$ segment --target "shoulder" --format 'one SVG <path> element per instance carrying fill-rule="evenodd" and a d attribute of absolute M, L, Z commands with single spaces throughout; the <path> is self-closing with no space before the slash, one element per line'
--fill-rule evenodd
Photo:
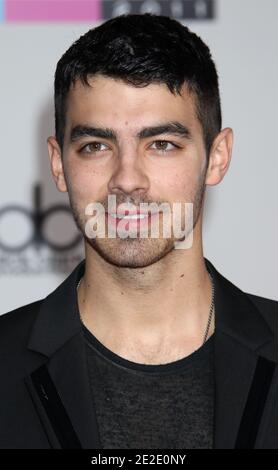
<path fill-rule="evenodd" d="M 269 326 L 276 330 L 276 331 L 278 335 L 278 301 L 273 299 L 268 298 L 245 292 L 245 294 L 253 304 L 257 307 L 261 314 L 267 322 Z"/>
<path fill-rule="evenodd" d="M 245 292 L 244 292 L 252 302 L 256 304 L 257 306 L 261 308 L 266 312 L 278 312 L 278 300 L 276 300 L 256 295 L 251 293 Z"/>
<path fill-rule="evenodd" d="M 31 328 L 38 312 L 44 299 L 40 299 L 38 300 L 24 305 L 0 315 L 0 351 L 14 350 L 21 347 L 25 344 Z"/>

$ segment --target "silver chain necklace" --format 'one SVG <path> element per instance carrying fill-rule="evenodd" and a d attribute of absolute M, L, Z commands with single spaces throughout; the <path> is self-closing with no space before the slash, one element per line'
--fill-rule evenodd
<path fill-rule="evenodd" d="M 209 275 L 211 280 L 212 286 L 212 297 L 209 314 L 208 322 L 207 324 L 203 342 L 202 344 L 204 344 L 206 342 L 210 327 L 213 313 L 214 311 L 214 297 L 215 289 L 212 275 L 208 272 Z M 83 278 L 83 276 L 79 281 L 77 285 L 77 292 Z M 79 316 L 82 323 L 84 324 L 84 323 L 81 317 L 80 310 L 79 312 Z M 84 326 L 86 326 L 85 324 Z"/>

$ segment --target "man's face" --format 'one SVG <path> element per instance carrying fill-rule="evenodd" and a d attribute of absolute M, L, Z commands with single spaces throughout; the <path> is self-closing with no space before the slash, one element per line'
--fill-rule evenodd
<path fill-rule="evenodd" d="M 158 238 L 140 237 L 92 238 L 86 237 L 85 226 L 89 216 L 84 214 L 86 206 L 93 202 L 100 202 L 108 211 L 108 195 L 116 195 L 117 201 L 116 208 L 123 203 L 131 203 L 140 209 L 140 203 L 168 203 L 172 207 L 173 203 L 193 203 L 193 227 L 198 221 L 205 191 L 206 156 L 201 125 L 197 119 L 193 95 L 189 94 L 185 86 L 181 95 L 173 95 L 164 84 L 152 84 L 142 88 L 137 88 L 122 81 L 98 75 L 90 79 L 91 87 L 83 86 L 79 80 L 68 95 L 63 157 L 63 170 L 74 218 L 86 241 L 105 260 L 119 267 L 140 267 L 147 266 L 159 260 L 174 248 L 174 243 L 177 239 L 172 232 L 170 239 L 163 237 L 161 228 Z M 84 126 L 112 130 L 116 137 L 105 137 L 85 135 L 72 137 L 75 126 Z M 139 131 L 148 128 L 166 125 L 170 123 L 178 123 L 186 129 L 186 133 L 160 132 L 138 136 Z"/>

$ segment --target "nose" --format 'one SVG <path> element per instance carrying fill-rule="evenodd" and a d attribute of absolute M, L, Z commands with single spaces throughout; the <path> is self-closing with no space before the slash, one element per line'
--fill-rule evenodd
<path fill-rule="evenodd" d="M 150 185 L 150 181 L 143 166 L 139 161 L 139 156 L 134 156 L 127 155 L 118 157 L 117 164 L 109 181 L 108 186 L 109 193 L 123 193 L 131 195 L 134 193 L 144 193 L 148 191 Z"/>

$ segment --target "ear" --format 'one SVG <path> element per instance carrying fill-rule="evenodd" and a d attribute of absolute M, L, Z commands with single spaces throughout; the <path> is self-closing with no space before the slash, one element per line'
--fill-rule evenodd
<path fill-rule="evenodd" d="M 48 151 L 50 160 L 51 170 L 57 189 L 61 192 L 67 192 L 67 187 L 63 168 L 62 153 L 59 145 L 56 138 L 53 135 L 47 138 Z"/>
<path fill-rule="evenodd" d="M 232 154 L 233 136 L 233 130 L 230 128 L 225 128 L 217 135 L 212 144 L 209 156 L 209 162 L 206 175 L 206 185 L 215 185 L 219 183 L 224 177 L 229 167 L 231 159 Z"/>

